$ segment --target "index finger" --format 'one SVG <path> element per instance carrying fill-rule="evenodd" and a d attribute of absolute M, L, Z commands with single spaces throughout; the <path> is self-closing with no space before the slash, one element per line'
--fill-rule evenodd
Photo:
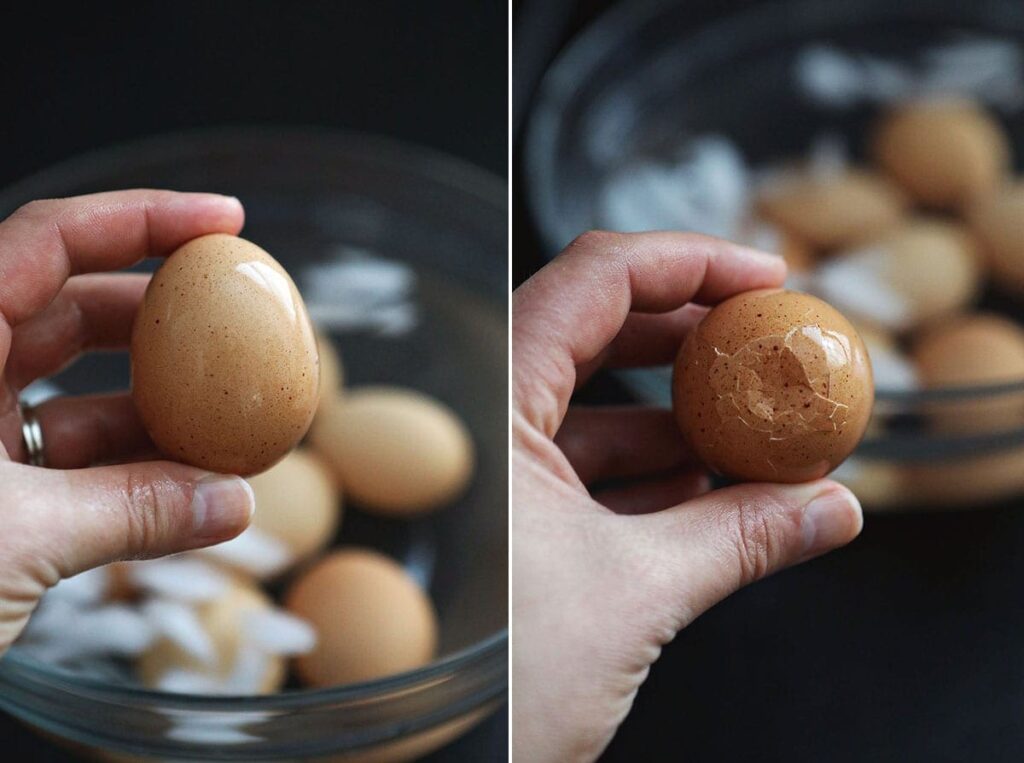
<path fill-rule="evenodd" d="M 0 357 L 6 357 L 11 329 L 46 307 L 56 296 L 67 278 L 78 273 L 118 270 L 129 266 L 148 256 L 164 256 L 189 240 L 208 233 L 239 233 L 244 221 L 244 213 L 238 199 L 217 195 L 139 189 L 32 202 L 22 207 L 0 224 Z"/>
<path fill-rule="evenodd" d="M 513 400 L 529 421 L 550 437 L 557 431 L 575 386 L 577 367 L 593 361 L 617 335 L 631 312 L 667 312 L 693 301 L 707 306 L 746 290 L 782 286 L 787 268 L 781 258 L 707 236 L 672 232 L 629 234 L 590 232 L 578 238 L 558 257 L 515 291 L 512 304 Z"/>

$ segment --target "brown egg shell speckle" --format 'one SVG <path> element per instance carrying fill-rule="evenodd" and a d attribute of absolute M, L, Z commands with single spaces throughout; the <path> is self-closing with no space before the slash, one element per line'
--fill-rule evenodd
<path fill-rule="evenodd" d="M 753 291 L 731 298 L 713 309 L 684 343 L 676 362 L 673 384 L 673 405 L 678 423 L 691 448 L 708 467 L 731 478 L 746 481 L 799 482 L 820 478 L 832 470 L 853 451 L 866 429 L 875 396 L 867 351 L 853 326 L 829 304 L 805 294 L 777 289 Z"/>
<path fill-rule="evenodd" d="M 141 418 L 154 443 L 169 457 L 212 471 L 245 475 L 261 472 L 279 460 L 299 442 L 311 423 L 318 402 L 319 364 L 314 334 L 304 304 L 291 278 L 271 256 L 254 244 L 233 236 L 214 234 L 195 239 L 174 252 L 152 278 L 136 317 L 132 339 L 132 394 Z"/>

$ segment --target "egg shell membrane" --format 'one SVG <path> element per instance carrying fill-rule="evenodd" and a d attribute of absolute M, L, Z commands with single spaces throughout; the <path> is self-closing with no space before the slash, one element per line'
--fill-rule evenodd
<path fill-rule="evenodd" d="M 853 450 L 865 430 L 873 401 L 873 388 L 866 350 L 852 326 L 830 306 L 808 295 L 770 289 L 741 295 L 715 308 L 685 342 L 676 364 L 673 392 L 677 420 L 692 449 L 709 468 L 735 479 L 782 482 L 799 482 L 824 476 Z"/>
<path fill-rule="evenodd" d="M 173 459 L 218 472 L 248 475 L 265 470 L 292 449 L 306 433 L 318 404 L 319 362 L 312 326 L 302 300 L 291 278 L 273 258 L 254 244 L 231 236 L 215 234 L 191 240 L 170 256 L 152 278 L 136 317 L 131 341 L 133 398 L 146 429 L 159 449 Z"/>

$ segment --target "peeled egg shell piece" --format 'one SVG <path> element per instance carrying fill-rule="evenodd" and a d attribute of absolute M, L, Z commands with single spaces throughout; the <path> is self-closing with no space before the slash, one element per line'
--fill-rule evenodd
<path fill-rule="evenodd" d="M 1003 291 L 1024 296 L 1024 181 L 1019 180 L 975 202 L 969 210 L 968 217 L 971 227 L 981 246 L 983 255 L 992 272 L 995 285 Z"/>
<path fill-rule="evenodd" d="M 974 241 L 965 228 L 956 224 L 928 218 L 914 220 L 860 248 L 840 254 L 823 264 L 814 275 L 814 291 L 854 319 L 860 319 L 896 331 L 904 331 L 941 316 L 960 310 L 972 302 L 978 293 L 981 276 L 980 258 Z"/>
<path fill-rule="evenodd" d="M 286 607 L 294 614 L 312 624 L 317 634 L 317 645 L 311 652 L 295 659 L 296 669 L 303 681 L 311 686 L 325 686 L 369 680 L 421 667 L 432 659 L 437 648 L 438 625 L 433 606 L 426 594 L 398 563 L 374 550 L 348 549 L 330 554 L 318 562 L 295 581 L 285 596 Z"/>
<path fill-rule="evenodd" d="M 268 468 L 296 445 L 308 429 L 318 402 L 319 370 L 314 333 L 300 295 L 290 277 L 274 259 L 255 244 L 233 236 L 214 234 L 195 239 L 176 250 L 153 276 L 136 316 L 132 338 L 132 394 L 141 418 L 154 443 L 170 458 L 217 472 L 249 475 Z"/>
<path fill-rule="evenodd" d="M 883 118 L 876 129 L 870 150 L 880 167 L 918 201 L 928 206 L 946 209 L 958 208 L 991 190 L 999 184 L 1010 163 L 1010 148 L 1005 132 L 995 119 L 968 100 L 928 100 L 897 107 Z"/>
<path fill-rule="evenodd" d="M 165 676 L 173 670 L 209 676 L 211 680 L 225 685 L 232 678 L 240 653 L 249 649 L 245 644 L 244 626 L 247 613 L 272 608 L 272 602 L 257 588 L 236 579 L 225 595 L 199 606 L 197 610 L 199 621 L 213 645 L 214 659 L 211 665 L 204 664 L 203 660 L 183 649 L 169 639 L 161 639 L 139 658 L 136 667 L 141 680 L 148 687 L 159 687 Z M 261 674 L 251 677 L 254 693 L 274 693 L 284 684 L 286 663 L 281 656 L 265 654 L 261 663 Z"/>
<path fill-rule="evenodd" d="M 690 447 L 708 467 L 731 478 L 745 481 L 802 482 L 825 476 L 851 453 L 865 432 L 873 404 L 874 392 L 868 354 L 854 327 L 834 308 L 810 295 L 775 289 L 751 291 L 728 299 L 711 310 L 684 343 L 676 361 L 673 378 L 673 408 L 681 430 Z"/>
<path fill-rule="evenodd" d="M 763 217 L 797 239 L 818 250 L 826 250 L 855 245 L 878 235 L 898 225 L 906 208 L 906 198 L 896 187 L 876 174 L 858 170 L 849 170 L 838 174 L 822 176 L 811 172 L 793 171 L 780 173 L 776 179 L 766 184 L 758 196 L 757 207 Z"/>
<path fill-rule="evenodd" d="M 254 494 L 256 507 L 251 526 L 285 543 L 296 561 L 306 558 L 327 545 L 336 532 L 341 516 L 340 497 L 331 474 L 318 456 L 305 450 L 299 449 L 292 452 L 268 470 L 248 479 Z"/>
<path fill-rule="evenodd" d="M 475 459 L 471 437 L 463 424 L 451 410 L 439 402 L 414 391 L 387 387 L 369 387 L 348 391 L 342 404 L 334 407 L 317 419 L 311 433 L 311 440 L 316 450 L 332 468 L 346 496 L 366 509 L 388 515 L 409 515 L 436 508 L 455 498 L 466 486 L 472 474 Z"/>

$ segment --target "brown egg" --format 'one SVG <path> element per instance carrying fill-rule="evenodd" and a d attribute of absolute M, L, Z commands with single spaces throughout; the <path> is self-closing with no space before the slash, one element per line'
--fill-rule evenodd
<path fill-rule="evenodd" d="M 1009 319 L 989 314 L 976 314 L 952 319 L 925 333 L 913 346 L 912 353 L 919 378 L 925 387 L 932 388 L 992 385 L 1024 380 L 1024 329 Z M 934 427 L 945 431 L 968 432 L 996 432 L 1024 425 L 1024 395 L 1017 393 L 1003 393 L 984 399 L 951 400 L 939 402 L 925 411 Z"/>
<path fill-rule="evenodd" d="M 325 686 L 363 681 L 407 671 L 428 663 L 433 657 L 437 646 L 438 630 L 437 618 L 429 598 L 401 566 L 391 559 L 372 550 L 349 549 L 332 553 L 318 562 L 295 582 L 286 594 L 285 605 L 294 614 L 312 624 L 317 634 L 317 645 L 313 651 L 295 659 L 296 669 L 303 681 L 311 686 Z"/>
<path fill-rule="evenodd" d="M 913 487 L 908 493 L 906 505 L 921 509 L 972 508 L 1024 494 L 1024 449 L 1018 447 L 974 456 L 960 457 L 954 460 L 904 464 L 904 480 Z"/>
<path fill-rule="evenodd" d="M 1004 130 L 994 119 L 972 102 L 960 100 L 937 100 L 918 102 L 898 107 L 883 118 L 874 135 L 871 152 L 882 169 L 918 201 L 929 206 L 945 209 L 958 208 L 996 187 L 1010 164 L 1010 149 Z"/>
<path fill-rule="evenodd" d="M 195 239 L 174 252 L 152 278 L 136 316 L 132 338 L 132 394 L 142 420 L 153 441 L 168 457 L 213 471 L 245 475 L 260 472 L 277 461 L 297 444 L 308 428 L 317 405 L 319 372 L 314 334 L 304 304 L 290 277 L 272 257 L 250 241 L 215 233 Z"/>
<path fill-rule="evenodd" d="M 340 498 L 329 470 L 314 453 L 300 449 L 292 452 L 268 470 L 248 479 L 255 495 L 256 509 L 252 522 L 253 527 L 284 542 L 297 561 L 304 559 L 326 546 L 336 532 L 341 516 Z"/>
<path fill-rule="evenodd" d="M 236 666 L 236 661 L 242 648 L 246 613 L 272 608 L 272 603 L 264 593 L 254 586 L 237 577 L 233 584 L 225 594 L 198 607 L 198 619 L 214 646 L 214 659 L 212 664 L 206 664 L 168 639 L 161 639 L 142 654 L 136 665 L 137 674 L 147 687 L 157 688 L 168 671 L 179 670 L 208 674 L 218 681 L 227 680 Z M 258 693 L 274 693 L 282 687 L 286 676 L 286 663 L 284 657 L 262 654 L 263 674 L 258 679 Z"/>
<path fill-rule="evenodd" d="M 320 361 L 320 396 L 317 413 L 322 413 L 326 408 L 334 405 L 343 396 L 344 374 L 344 368 L 339 353 L 330 337 L 318 332 L 317 337 L 317 345 Z"/>
<path fill-rule="evenodd" d="M 766 219 L 779 226 L 791 236 L 813 249 L 826 250 L 854 245 L 875 237 L 897 225 L 904 214 L 906 202 L 901 192 L 882 177 L 860 170 L 851 170 L 840 174 L 818 174 L 810 172 L 785 173 L 776 181 L 766 186 L 757 200 L 758 211 Z"/>
<path fill-rule="evenodd" d="M 895 331 L 903 331 L 961 309 L 971 303 L 978 293 L 981 275 L 978 255 L 972 238 L 962 226 L 931 218 L 918 218 L 856 250 L 841 254 L 824 264 L 815 275 L 815 291 L 854 319 L 876 324 Z"/>
<path fill-rule="evenodd" d="M 311 433 L 312 444 L 334 471 L 347 496 L 366 509 L 389 515 L 408 515 L 436 508 L 452 500 L 464 490 L 472 474 L 474 459 L 473 444 L 466 428 L 453 412 L 441 403 L 414 391 L 388 387 L 370 387 L 349 391 L 341 404 L 330 409 L 316 421 Z"/>
<path fill-rule="evenodd" d="M 851 324 L 831 306 L 810 295 L 770 288 L 734 296 L 712 309 L 685 341 L 676 361 L 673 382 L 673 406 L 678 424 L 692 449 L 708 467 L 731 478 L 750 481 L 799 482 L 823 477 L 852 452 L 866 429 L 874 398 L 871 370 L 864 344 Z"/>
<path fill-rule="evenodd" d="M 995 284 L 1002 290 L 1019 295 L 1024 295 L 1024 180 L 1018 180 L 985 197 L 977 200 L 969 209 L 968 218 L 981 247 L 983 255 L 992 272 Z"/>

